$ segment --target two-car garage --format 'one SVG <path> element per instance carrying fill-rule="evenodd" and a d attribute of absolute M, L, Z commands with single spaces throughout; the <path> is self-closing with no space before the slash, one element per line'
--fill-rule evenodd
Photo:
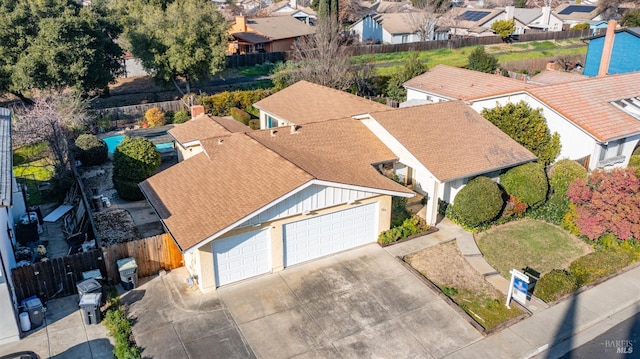
<path fill-rule="evenodd" d="M 341 210 L 286 223 L 282 225 L 283 255 L 284 267 L 289 266 L 346 250 L 369 243 L 375 242 L 378 228 L 378 203 L 374 202 Z M 248 232 L 212 242 L 216 287 L 262 274 L 270 272 L 272 255 L 270 229 Z"/>

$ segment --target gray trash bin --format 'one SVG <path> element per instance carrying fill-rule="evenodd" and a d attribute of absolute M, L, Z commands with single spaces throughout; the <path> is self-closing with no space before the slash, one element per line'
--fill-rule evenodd
<path fill-rule="evenodd" d="M 93 293 L 101 293 L 102 291 L 102 287 L 100 283 L 95 279 L 86 279 L 88 280 L 84 280 L 77 283 L 76 286 L 78 293 L 78 297 L 79 301 L 80 299 L 84 294 Z"/>
<path fill-rule="evenodd" d="M 83 294 L 80 300 L 79 305 L 83 314 L 85 324 L 99 324 L 101 320 L 100 303 L 102 295 L 101 293 L 86 293 L 88 294 Z"/>
<path fill-rule="evenodd" d="M 137 265 L 135 259 L 132 257 L 128 257 L 117 261 L 117 266 L 120 274 L 120 278 L 123 284 L 124 290 L 129 290 L 133 289 L 137 287 L 138 280 L 137 271 Z"/>
<path fill-rule="evenodd" d="M 22 305 L 28 313 L 32 328 L 36 328 L 42 325 L 44 317 L 43 311 L 43 307 L 42 303 L 40 299 L 36 297 L 32 297 L 26 299 L 22 301 Z"/>

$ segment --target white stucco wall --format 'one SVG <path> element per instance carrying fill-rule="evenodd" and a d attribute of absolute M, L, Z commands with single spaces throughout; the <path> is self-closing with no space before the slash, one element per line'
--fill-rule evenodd
<path fill-rule="evenodd" d="M 11 284 L 10 270 L 15 267 L 15 258 L 13 254 L 12 240 L 8 236 L 7 228 L 13 228 L 13 223 L 11 210 L 6 207 L 0 207 L 0 253 L 2 257 L 3 266 L 0 269 L 0 344 L 6 343 L 19 340 L 19 333 L 14 296 L 9 289 Z"/>
<path fill-rule="evenodd" d="M 441 95 L 429 93 L 424 92 L 409 88 L 407 88 L 407 101 L 414 100 L 426 101 L 432 103 L 448 101 L 453 99 Z"/>

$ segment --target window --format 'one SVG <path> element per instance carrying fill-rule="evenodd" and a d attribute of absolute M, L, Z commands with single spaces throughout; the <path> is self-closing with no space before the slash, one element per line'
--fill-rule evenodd
<path fill-rule="evenodd" d="M 267 128 L 271 128 L 278 127 L 279 125 L 278 120 L 268 115 L 266 117 L 266 126 Z"/>
<path fill-rule="evenodd" d="M 408 41 L 408 35 L 402 35 L 401 39 L 401 43 L 407 43 Z"/>

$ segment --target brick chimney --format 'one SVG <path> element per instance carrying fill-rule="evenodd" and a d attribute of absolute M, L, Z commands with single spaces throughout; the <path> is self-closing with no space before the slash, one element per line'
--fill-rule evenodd
<path fill-rule="evenodd" d="M 204 114 L 205 112 L 204 106 L 200 105 L 195 105 L 191 106 L 191 115 L 192 119 L 197 117 L 200 115 Z"/>
<path fill-rule="evenodd" d="M 246 17 L 242 15 L 238 16 L 236 16 L 235 21 L 235 25 L 234 27 L 236 31 L 241 32 L 246 32 L 247 30 L 246 21 Z"/>
<path fill-rule="evenodd" d="M 556 65 L 555 61 L 549 61 L 546 65 L 546 70 L 549 71 L 555 71 L 556 69 Z"/>
<path fill-rule="evenodd" d="M 602 77 L 608 74 L 612 51 L 615 35 L 615 29 L 617 25 L 616 20 L 609 20 L 604 41 L 598 74 L 597 73 L 597 77 Z"/>

